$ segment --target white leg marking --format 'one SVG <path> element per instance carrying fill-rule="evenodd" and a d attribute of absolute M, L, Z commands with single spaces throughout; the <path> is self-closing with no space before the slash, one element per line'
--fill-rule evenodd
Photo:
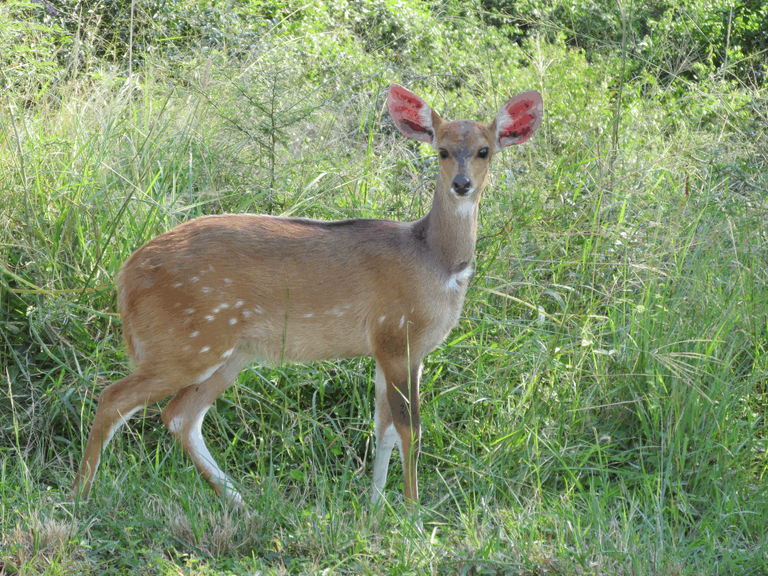
<path fill-rule="evenodd" d="M 194 385 L 199 384 L 203 382 L 212 376 L 225 362 L 221 362 L 214 365 L 209 368 L 189 385 Z M 234 349 L 228 351 L 231 353 Z"/>
<path fill-rule="evenodd" d="M 189 430 L 189 449 L 192 453 L 196 461 L 210 473 L 210 481 L 223 489 L 227 499 L 238 505 L 242 504 L 242 497 L 235 489 L 229 477 L 221 470 L 208 449 L 202 436 L 201 428 L 203 420 L 207 412 L 210 408 L 210 406 L 200 412 L 197 419 Z"/>
<path fill-rule="evenodd" d="M 95 475 L 99 467 L 101 459 L 101 455 L 116 433 L 135 413 L 144 408 L 144 406 L 140 406 L 131 410 L 125 414 L 120 414 L 120 418 L 104 436 L 102 440 L 102 443 L 98 459 L 96 463 L 96 470 L 93 471 L 94 476 Z"/>
<path fill-rule="evenodd" d="M 182 428 L 183 424 L 183 420 L 180 416 L 175 416 L 171 421 L 168 426 L 169 431 L 175 436 Z"/>
<path fill-rule="evenodd" d="M 371 503 L 376 504 L 383 495 L 386 481 L 391 454 L 395 441 L 399 439 L 392 423 L 385 428 L 383 426 L 383 417 L 380 407 L 384 410 L 389 410 L 389 405 L 386 399 L 387 395 L 387 386 L 385 376 L 377 362 L 375 379 L 376 391 L 376 408 L 374 420 L 375 424 L 376 446 L 373 475 L 373 484 L 371 496 Z"/>
<path fill-rule="evenodd" d="M 395 430 L 394 425 L 390 424 L 382 433 L 377 430 L 376 458 L 375 456 L 373 475 L 373 489 L 371 497 L 371 502 L 375 504 L 383 495 L 387 477 L 389 464 L 392 450 L 396 440 L 400 445 L 400 440 Z"/>
<path fill-rule="evenodd" d="M 102 450 L 107 446 L 119 428 L 121 428 L 135 413 L 144 408 L 143 405 L 130 410 L 127 414 L 120 414 L 120 418 L 112 427 L 105 436 L 102 442 Z"/>

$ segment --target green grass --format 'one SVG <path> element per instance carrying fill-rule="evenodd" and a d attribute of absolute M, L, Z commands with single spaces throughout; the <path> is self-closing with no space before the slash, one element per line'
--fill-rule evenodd
<path fill-rule="evenodd" d="M 124 68 L 89 55 L 78 74 L 64 73 L 73 55 L 65 51 L 59 64 L 30 56 L 56 36 L 42 28 L 31 29 L 13 8 L 0 8 L 0 43 L 19 57 L 4 70 L 0 151 L 0 565 L 8 574 L 661 574 L 768 574 L 768 433 L 768 317 L 766 88 L 737 82 L 725 72 L 694 81 L 652 69 L 625 79 L 616 122 L 621 54 L 608 51 L 588 58 L 556 39 L 526 39 L 521 47 L 448 6 L 431 13 L 415 4 L 371 3 L 376 9 L 340 23 L 319 10 L 264 32 L 250 49 L 182 47 L 176 53 L 144 54 L 128 80 Z M 212 493 L 164 430 L 156 404 L 119 432 L 105 454 L 89 503 L 74 502 L 71 487 L 101 388 L 130 371 L 122 345 L 112 281 L 123 260 L 143 242 L 198 214 L 251 211 L 329 219 L 363 217 L 415 220 L 429 209 L 436 164 L 433 152 L 398 135 L 385 113 L 384 94 L 390 81 L 407 84 L 447 117 L 489 120 L 506 97 L 533 87 L 544 94 L 546 121 L 531 142 L 497 155 L 481 209 L 476 271 L 458 328 L 425 361 L 422 389 L 423 447 L 419 474 L 424 532 L 419 534 L 404 512 L 399 457 L 390 464 L 387 505 L 375 515 L 368 503 L 373 461 L 373 366 L 368 359 L 279 367 L 251 366 L 218 401 L 203 425 L 211 450 L 240 486 L 249 512 L 233 513 Z"/>

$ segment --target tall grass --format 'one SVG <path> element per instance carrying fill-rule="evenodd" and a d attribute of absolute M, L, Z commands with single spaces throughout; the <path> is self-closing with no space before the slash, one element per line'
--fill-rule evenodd
<path fill-rule="evenodd" d="M 519 47 L 465 14 L 444 13 L 436 20 L 408 4 L 407 36 L 371 28 L 385 16 L 369 13 L 351 29 L 373 31 L 365 43 L 315 14 L 282 33 L 275 27 L 246 51 L 188 51 L 172 60 L 145 55 L 131 78 L 108 66 L 78 76 L 31 69 L 25 81 L 7 71 L 0 143 L 0 339 L 3 379 L 0 401 L 0 564 L 8 573 L 299 574 L 760 574 L 768 572 L 766 396 L 768 297 L 766 290 L 766 94 L 717 77 L 685 86 L 665 84 L 666 75 L 622 78 L 619 57 L 587 58 L 559 41 L 527 40 Z M 459 326 L 426 360 L 422 387 L 423 453 L 420 465 L 423 535 L 403 513 L 400 465 L 393 457 L 386 507 L 374 515 L 367 503 L 372 463 L 373 366 L 365 359 L 298 366 L 251 366 L 217 402 L 204 424 L 208 443 L 226 470 L 240 483 L 249 512 L 235 515 L 211 493 L 162 428 L 157 405 L 125 427 L 108 447 L 89 503 L 73 502 L 70 489 L 100 389 L 128 372 L 111 283 L 121 263 L 138 245 L 181 222 L 201 214 L 246 211 L 322 218 L 373 217 L 410 221 L 428 211 L 437 162 L 431 151 L 399 137 L 384 112 L 384 90 L 392 80 L 408 84 L 448 117 L 489 120 L 504 98 L 531 87 L 544 93 L 547 121 L 530 144 L 498 155 L 483 203 L 474 278 Z M 20 25 L 5 13 L 4 29 Z"/>

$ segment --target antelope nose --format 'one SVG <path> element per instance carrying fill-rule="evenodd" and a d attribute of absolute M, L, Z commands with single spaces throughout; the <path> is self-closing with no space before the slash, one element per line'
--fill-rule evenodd
<path fill-rule="evenodd" d="M 466 195 L 470 190 L 470 182 L 467 178 L 460 174 L 454 178 L 452 185 L 453 190 L 457 195 L 462 196 Z"/>

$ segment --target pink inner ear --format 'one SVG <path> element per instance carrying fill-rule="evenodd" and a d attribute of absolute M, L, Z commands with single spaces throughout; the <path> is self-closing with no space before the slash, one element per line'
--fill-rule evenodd
<path fill-rule="evenodd" d="M 500 139 L 515 139 L 522 138 L 516 142 L 518 143 L 522 142 L 529 137 L 532 131 L 532 127 L 535 122 L 535 117 L 530 114 L 525 114 L 516 118 L 512 123 L 506 124 L 503 126 L 499 134 Z"/>
<path fill-rule="evenodd" d="M 388 91 L 388 106 L 390 113 L 398 128 L 407 136 L 423 141 L 431 143 L 434 135 L 431 124 L 431 109 L 423 100 L 403 87 L 393 84 Z"/>
<path fill-rule="evenodd" d="M 497 118 L 498 126 L 497 136 L 499 144 L 503 147 L 524 142 L 534 133 L 541 119 L 541 102 L 535 98 L 526 97 L 521 95 L 504 104 Z"/>
<path fill-rule="evenodd" d="M 416 110 L 419 110 L 427 104 L 420 98 L 408 90 L 398 85 L 392 85 L 390 88 L 389 93 L 393 98 L 399 100 L 402 105 L 410 107 Z"/>
<path fill-rule="evenodd" d="M 534 106 L 534 101 L 531 99 L 524 99 L 526 100 L 508 102 L 505 106 L 505 108 L 510 117 L 514 118 L 518 116 L 529 109 Z"/>

